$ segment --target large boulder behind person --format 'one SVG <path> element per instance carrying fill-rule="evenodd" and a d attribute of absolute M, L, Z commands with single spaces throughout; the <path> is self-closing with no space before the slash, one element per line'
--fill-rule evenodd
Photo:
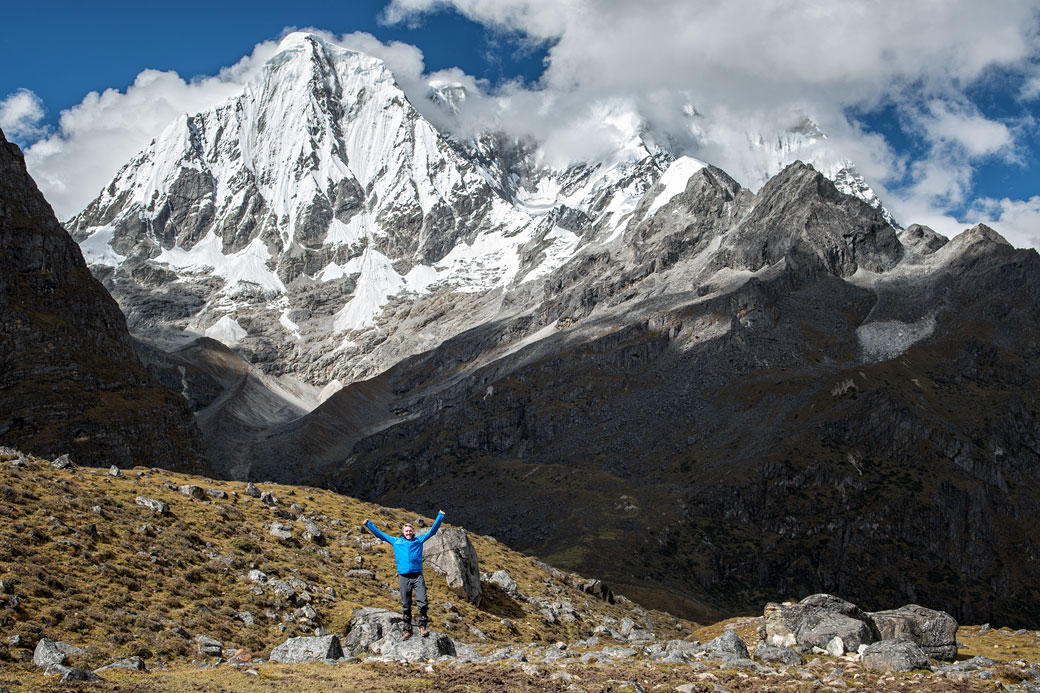
<path fill-rule="evenodd" d="M 437 571 L 445 576 L 448 586 L 451 591 L 475 605 L 479 605 L 482 595 L 479 564 L 476 552 L 465 531 L 460 528 L 448 528 L 441 531 L 426 541 L 424 548 L 424 561 Z"/>

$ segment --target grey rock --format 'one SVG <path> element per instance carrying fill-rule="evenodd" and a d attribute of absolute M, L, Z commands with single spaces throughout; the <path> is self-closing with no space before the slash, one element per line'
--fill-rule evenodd
<path fill-rule="evenodd" d="M 269 531 L 270 535 L 282 541 L 286 541 L 292 538 L 291 526 L 289 526 L 279 522 L 274 522 Z"/>
<path fill-rule="evenodd" d="M 261 502 L 271 506 L 277 505 L 278 501 L 276 497 L 273 493 L 274 492 L 266 491 L 261 494 L 260 498 Z"/>
<path fill-rule="evenodd" d="M 948 613 L 930 609 L 914 604 L 910 604 L 894 610 L 875 612 L 870 614 L 882 640 L 907 639 L 916 643 L 927 656 L 944 660 L 954 660 L 957 655 L 956 633 L 958 626 L 957 621 Z"/>
<path fill-rule="evenodd" d="M 72 461 L 70 456 L 67 454 L 63 454 L 52 461 L 51 466 L 55 469 L 61 470 L 73 468 L 75 466 Z"/>
<path fill-rule="evenodd" d="M 839 637 L 845 651 L 856 651 L 861 644 L 868 644 L 878 639 L 869 616 L 854 604 L 828 594 L 816 594 L 808 597 L 793 605 L 766 604 L 764 615 L 766 642 L 773 646 L 790 647 L 797 644 L 826 649 L 835 637 Z"/>
<path fill-rule="evenodd" d="M 668 642 L 651 645 L 645 649 L 645 655 L 650 659 L 668 662 L 690 662 L 699 654 L 704 651 L 704 647 L 697 641 L 669 640 Z"/>
<path fill-rule="evenodd" d="M 51 664 L 45 668 L 45 674 L 50 675 L 59 675 L 62 682 L 97 682 L 102 681 L 101 677 L 90 671 L 61 664 Z"/>
<path fill-rule="evenodd" d="M 407 640 L 400 639 L 405 629 L 402 615 L 384 609 L 364 608 L 355 612 L 349 624 L 344 644 L 347 651 L 355 655 L 366 652 L 381 656 L 387 659 L 412 662 L 424 661 L 445 656 L 455 656 L 456 652 L 455 645 L 451 638 L 444 634 L 431 631 L 428 637 L 421 637 L 417 634 Z"/>
<path fill-rule="evenodd" d="M 123 476 L 123 473 L 119 467 L 115 465 L 110 466 L 108 474 L 113 477 L 119 477 Z"/>
<path fill-rule="evenodd" d="M 450 590 L 475 605 L 479 605 L 483 593 L 481 588 L 479 562 L 476 552 L 465 531 L 460 528 L 442 529 L 424 544 L 424 560 L 436 571 L 444 575 Z"/>
<path fill-rule="evenodd" d="M 253 614 L 249 611 L 241 611 L 236 613 L 236 618 L 247 626 L 252 626 L 256 624 L 256 620 Z"/>
<path fill-rule="evenodd" d="M 785 666 L 796 666 L 800 665 L 802 661 L 799 655 L 793 650 L 789 648 L 772 646 L 764 642 L 760 642 L 755 648 L 753 654 L 755 659 L 764 663 L 774 663 L 781 664 Z"/>
<path fill-rule="evenodd" d="M 138 656 L 131 657 L 122 659 L 94 670 L 95 675 L 105 671 L 119 669 L 141 671 L 147 671 L 146 663 Z"/>
<path fill-rule="evenodd" d="M 865 668 L 887 672 L 905 672 L 929 667 L 929 659 L 917 644 L 909 640 L 884 640 L 871 644 L 862 651 L 862 663 Z"/>
<path fill-rule="evenodd" d="M 33 665 L 40 667 L 47 667 L 51 665 L 68 665 L 66 653 L 58 646 L 56 642 L 47 638 L 41 638 L 38 642 L 34 651 L 33 658 Z"/>
<path fill-rule="evenodd" d="M 516 582 L 512 578 L 506 570 L 498 570 L 491 575 L 488 581 L 501 589 L 502 591 L 511 596 L 516 596 L 518 592 L 518 587 Z"/>
<path fill-rule="evenodd" d="M 356 579 L 373 580 L 376 576 L 373 571 L 365 569 L 351 569 L 346 572 L 346 576 Z"/>
<path fill-rule="evenodd" d="M 259 498 L 262 496 L 261 492 L 257 486 L 251 482 L 248 482 L 244 490 L 245 495 L 252 497 Z"/>
<path fill-rule="evenodd" d="M 734 630 L 727 630 L 725 633 L 704 644 L 703 650 L 710 655 L 718 656 L 721 655 L 728 655 L 742 659 L 749 659 L 750 657 L 746 644 Z"/>
<path fill-rule="evenodd" d="M 150 498 L 141 496 L 137 496 L 136 499 L 136 505 L 146 508 L 159 515 L 165 515 L 169 514 L 169 505 L 165 502 Z"/>
<path fill-rule="evenodd" d="M 611 604 L 615 603 L 615 597 L 611 589 L 604 583 L 601 580 L 593 579 L 585 582 L 581 585 L 581 590 L 586 593 L 596 597 Z"/>
<path fill-rule="evenodd" d="M 303 519 L 304 529 L 302 536 L 305 540 L 310 541 L 314 543 L 321 544 L 325 542 L 325 534 L 321 527 L 311 520 Z"/>
<path fill-rule="evenodd" d="M 194 641 L 196 641 L 198 652 L 204 655 L 214 657 L 220 657 L 223 653 L 223 644 L 219 641 L 203 634 L 195 635 Z"/>
<path fill-rule="evenodd" d="M 200 486 L 192 484 L 178 485 L 178 489 L 180 493 L 193 499 L 202 500 L 206 498 L 205 492 Z"/>
<path fill-rule="evenodd" d="M 206 495 L 213 498 L 221 499 L 225 499 L 229 496 L 225 491 L 215 488 L 206 489 Z"/>
<path fill-rule="evenodd" d="M 344 653 L 338 636 L 333 635 L 318 637 L 299 637 L 291 638 L 273 649 L 270 656 L 271 661 L 294 663 L 330 660 L 336 660 L 343 657 Z"/>
<path fill-rule="evenodd" d="M 249 581 L 259 585 L 267 584 L 268 579 L 267 575 L 263 572 L 257 569 L 252 569 L 246 574 Z"/>

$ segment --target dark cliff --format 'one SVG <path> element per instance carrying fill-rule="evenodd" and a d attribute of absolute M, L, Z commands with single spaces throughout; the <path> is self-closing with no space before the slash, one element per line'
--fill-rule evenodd
<path fill-rule="evenodd" d="M 0 440 L 4 444 L 47 457 L 70 452 L 76 462 L 95 465 L 140 464 L 184 471 L 204 471 L 200 439 L 189 408 L 183 398 L 158 383 L 140 363 L 119 307 L 87 268 L 79 248 L 60 224 L 28 173 L 21 152 L 0 133 Z"/>

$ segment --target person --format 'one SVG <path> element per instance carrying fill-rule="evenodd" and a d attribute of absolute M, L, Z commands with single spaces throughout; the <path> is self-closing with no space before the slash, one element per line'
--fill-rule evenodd
<path fill-rule="evenodd" d="M 393 548 L 398 574 L 403 616 L 405 621 L 404 640 L 412 636 L 412 594 L 414 590 L 416 606 L 419 612 L 418 622 L 420 635 L 425 638 L 429 635 L 427 614 L 428 604 L 425 580 L 423 576 L 423 543 L 437 532 L 445 515 L 441 509 L 430 530 L 416 537 L 412 524 L 405 524 L 402 528 L 402 537 L 392 537 L 379 530 L 370 520 L 366 520 L 365 527 L 378 538 L 390 544 Z"/>

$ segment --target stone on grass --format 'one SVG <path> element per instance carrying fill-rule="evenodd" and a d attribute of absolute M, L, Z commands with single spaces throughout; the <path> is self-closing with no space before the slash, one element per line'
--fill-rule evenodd
<path fill-rule="evenodd" d="M 194 637 L 197 644 L 198 653 L 209 656 L 222 656 L 223 652 L 223 646 L 221 642 L 215 639 L 205 635 L 199 634 Z"/>
<path fill-rule="evenodd" d="M 291 527 L 278 522 L 274 522 L 269 531 L 270 535 L 282 541 L 286 541 L 292 538 L 292 534 Z"/>
<path fill-rule="evenodd" d="M 428 637 L 421 637 L 417 633 L 407 640 L 401 639 L 406 625 L 401 614 L 384 609 L 367 607 L 355 611 L 349 625 L 344 645 L 349 654 L 356 655 L 367 652 L 388 660 L 416 662 L 456 655 L 455 642 L 445 634 L 432 632 Z"/>
<path fill-rule="evenodd" d="M 339 638 L 335 634 L 318 637 L 293 637 L 273 649 L 270 656 L 270 661 L 293 663 L 332 660 L 339 660 L 344 654 Z"/>
<path fill-rule="evenodd" d="M 123 476 L 123 474 L 119 467 L 115 465 L 111 465 L 109 469 L 109 475 L 113 477 L 119 477 Z"/>
<path fill-rule="evenodd" d="M 62 682 L 98 682 L 102 681 L 101 677 L 90 671 L 62 664 L 52 664 L 46 668 L 44 673 L 47 675 L 59 675 Z"/>
<path fill-rule="evenodd" d="M 55 469 L 61 470 L 66 469 L 73 468 L 74 466 L 73 462 L 68 454 L 63 454 L 51 462 L 51 466 Z"/>
<path fill-rule="evenodd" d="M 928 668 L 929 664 L 928 658 L 917 644 L 909 640 L 884 640 L 871 644 L 862 651 L 862 663 L 865 668 L 885 672 L 906 672 L 918 669 Z"/>
<path fill-rule="evenodd" d="M 837 597 L 827 594 L 814 594 L 793 605 L 766 604 L 764 616 L 765 620 L 766 642 L 771 645 L 781 647 L 791 647 L 797 644 L 824 649 L 835 637 L 839 637 L 846 651 L 854 651 L 862 644 L 869 644 L 877 639 L 870 617 L 855 605 Z"/>
<path fill-rule="evenodd" d="M 451 591 L 475 605 L 479 605 L 482 595 L 479 564 L 476 552 L 465 531 L 460 528 L 442 529 L 424 544 L 424 557 L 428 565 L 445 576 L 448 586 Z"/>
<path fill-rule="evenodd" d="M 205 493 L 200 486 L 192 484 L 179 485 L 178 488 L 179 492 L 184 495 L 194 499 L 201 500 L 205 499 Z"/>
<path fill-rule="evenodd" d="M 261 497 L 261 492 L 257 486 L 251 482 L 248 482 L 244 490 L 245 495 L 252 497 L 259 498 Z"/>
<path fill-rule="evenodd" d="M 47 667 L 53 665 L 68 665 L 67 657 L 64 651 L 59 647 L 57 643 L 47 638 L 41 638 L 38 642 L 33 655 L 33 665 L 40 667 Z"/>
<path fill-rule="evenodd" d="M 506 570 L 498 570 L 491 575 L 488 582 L 497 586 L 504 592 L 511 596 L 516 596 L 518 592 L 518 586 Z"/>
<path fill-rule="evenodd" d="M 169 513 L 169 505 L 165 502 L 150 498 L 141 496 L 137 496 L 136 501 L 137 505 L 148 509 L 159 515 L 165 515 Z"/>
<path fill-rule="evenodd" d="M 142 671 L 147 671 L 146 663 L 138 656 L 131 657 L 122 659 L 94 670 L 94 674 L 110 670 L 118 669 Z"/>

